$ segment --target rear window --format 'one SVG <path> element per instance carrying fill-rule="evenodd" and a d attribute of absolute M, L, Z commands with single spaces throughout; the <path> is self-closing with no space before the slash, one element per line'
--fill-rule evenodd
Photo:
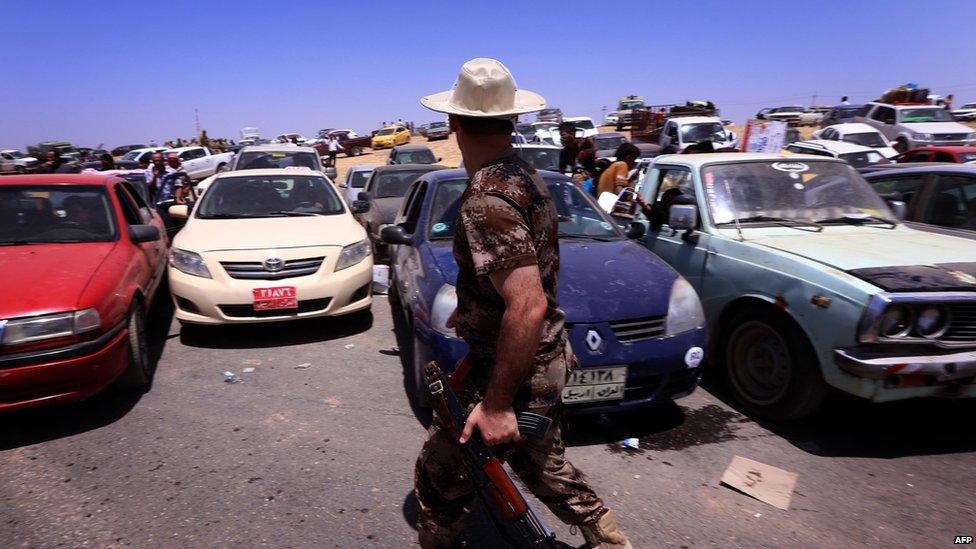
<path fill-rule="evenodd" d="M 374 172 L 375 181 L 372 187 L 372 193 L 377 198 L 403 197 L 413 182 L 426 171 L 407 170 L 405 171 L 396 171 L 378 174 Z"/>
<path fill-rule="evenodd" d="M 242 154 L 236 165 L 236 169 L 269 169 L 293 167 L 303 167 L 315 170 L 319 169 L 319 161 L 316 154 L 308 152 L 262 151 L 250 151 Z"/>

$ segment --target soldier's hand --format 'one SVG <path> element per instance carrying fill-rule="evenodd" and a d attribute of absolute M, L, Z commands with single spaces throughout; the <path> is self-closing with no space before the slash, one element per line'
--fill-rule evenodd
<path fill-rule="evenodd" d="M 460 444 L 466 443 L 471 436 L 475 428 L 477 428 L 486 444 L 490 446 L 512 442 L 518 442 L 520 438 L 516 416 L 514 410 L 510 407 L 497 410 L 492 410 L 484 407 L 482 403 L 478 403 L 469 415 L 460 438 Z"/>

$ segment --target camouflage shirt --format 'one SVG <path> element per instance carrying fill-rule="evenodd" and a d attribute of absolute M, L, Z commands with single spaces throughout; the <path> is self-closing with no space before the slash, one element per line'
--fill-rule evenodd
<path fill-rule="evenodd" d="M 459 269 L 457 280 L 458 308 L 458 333 L 469 345 L 471 362 L 492 365 L 505 306 L 504 300 L 494 287 L 488 275 L 496 271 L 534 264 L 539 266 L 542 286 L 548 301 L 541 340 L 534 359 L 535 364 L 547 363 L 564 351 L 565 342 L 563 329 L 564 314 L 558 307 L 556 295 L 559 265 L 557 213 L 544 180 L 510 148 L 502 154 L 485 164 L 475 175 L 461 198 L 455 231 L 453 252 Z"/>

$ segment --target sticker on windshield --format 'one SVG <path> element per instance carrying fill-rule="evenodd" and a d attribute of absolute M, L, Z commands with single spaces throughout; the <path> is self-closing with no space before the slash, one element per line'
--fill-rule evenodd
<path fill-rule="evenodd" d="M 775 162 L 770 165 L 771 167 L 776 170 L 793 174 L 797 174 L 808 171 L 810 169 L 807 164 L 800 162 Z"/>
<path fill-rule="evenodd" d="M 443 223 L 437 223 L 433 225 L 432 230 L 437 233 L 445 232 L 448 229 L 447 224 Z"/>
<path fill-rule="evenodd" d="M 702 348 L 698 347 L 692 347 L 686 352 L 684 360 L 686 365 L 689 369 L 693 368 L 697 368 L 701 363 L 704 356 L 704 352 Z"/>

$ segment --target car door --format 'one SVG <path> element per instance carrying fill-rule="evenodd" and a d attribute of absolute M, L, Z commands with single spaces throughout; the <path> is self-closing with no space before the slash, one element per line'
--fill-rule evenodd
<path fill-rule="evenodd" d="M 672 229 L 666 222 L 657 230 L 649 222 L 647 233 L 640 240 L 650 250 L 674 268 L 691 283 L 700 294 L 703 290 L 703 274 L 708 253 L 709 235 L 699 230 L 690 235 Z M 673 188 L 680 190 L 682 196 L 692 198 L 699 207 L 703 203 L 696 193 L 693 174 L 688 168 L 676 166 L 661 165 L 652 167 L 651 172 L 645 179 L 644 197 L 648 204 L 659 204 L 665 192 Z M 701 216 L 699 212 L 699 229 L 701 228 Z"/>
<path fill-rule="evenodd" d="M 416 278 L 422 276 L 424 272 L 421 257 L 420 243 L 426 240 L 415 235 L 429 184 L 425 179 L 421 178 L 413 184 L 401 209 L 394 223 L 402 227 L 405 232 L 414 236 L 414 245 L 396 245 L 391 258 L 391 266 L 394 271 L 394 283 L 404 306 L 412 311 L 418 305 L 420 286 Z"/>
<path fill-rule="evenodd" d="M 871 112 L 868 118 L 870 123 L 880 131 L 887 139 L 891 140 L 896 138 L 898 133 L 895 123 L 895 112 L 893 108 L 881 105 L 877 105 Z"/>
<path fill-rule="evenodd" d="M 180 159 L 183 166 L 188 175 L 193 179 L 197 178 L 201 175 L 206 173 L 206 160 L 204 148 L 194 148 L 181 152 Z"/>
<path fill-rule="evenodd" d="M 165 266 L 164 258 L 166 253 L 165 247 L 162 239 L 151 242 L 135 243 L 129 241 L 131 245 L 139 250 L 135 255 L 138 266 L 131 272 L 137 279 L 137 283 L 146 296 L 152 296 L 161 281 Z M 141 201 L 136 195 L 135 199 L 124 187 L 122 183 L 116 183 L 112 188 L 122 211 L 123 219 L 127 226 L 151 223 L 152 214 L 147 211 L 141 211 L 137 201 Z M 165 229 L 160 229 L 161 235 L 166 235 Z M 145 220 L 147 213 L 150 221 Z"/>

